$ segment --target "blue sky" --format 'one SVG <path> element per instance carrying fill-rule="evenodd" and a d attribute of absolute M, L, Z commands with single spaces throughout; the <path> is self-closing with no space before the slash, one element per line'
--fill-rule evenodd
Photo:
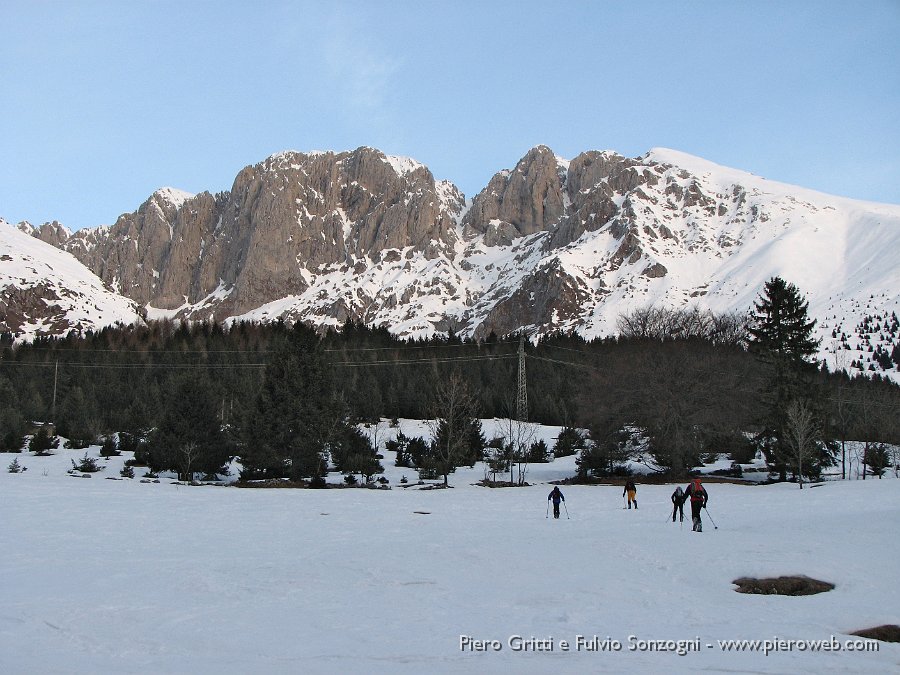
<path fill-rule="evenodd" d="M 586 150 L 613 150 L 632 157 L 661 145 L 773 179 L 848 197 L 900 204 L 900 6 L 898 0 L 730 2 L 708 1 L 535 2 L 525 1 L 211 2 L 202 0 L 105 2 L 0 0 L 0 216 L 11 222 L 58 220 L 72 229 L 114 222 L 119 214 L 136 209 L 157 187 L 170 186 L 193 192 L 229 190 L 237 171 L 281 150 L 349 150 L 364 145 L 417 159 L 472 197 L 501 169 L 510 168 L 534 145 L 545 144 L 569 159 Z"/>

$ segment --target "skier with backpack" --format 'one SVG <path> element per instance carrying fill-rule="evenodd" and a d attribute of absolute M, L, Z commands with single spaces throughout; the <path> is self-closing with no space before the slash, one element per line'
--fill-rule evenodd
<path fill-rule="evenodd" d="M 694 478 L 685 491 L 685 497 L 690 498 L 691 504 L 693 526 L 691 530 L 702 533 L 701 509 L 706 507 L 708 499 L 708 493 L 702 485 L 700 478 Z"/>
<path fill-rule="evenodd" d="M 632 509 L 631 508 L 632 501 L 634 504 L 634 508 L 637 509 L 638 507 L 636 499 L 636 487 L 633 481 L 629 479 L 626 483 L 623 492 L 623 496 L 624 498 L 627 492 L 628 500 L 628 509 Z"/>
<path fill-rule="evenodd" d="M 553 510 L 554 518 L 558 519 L 560 515 L 560 502 L 565 500 L 563 494 L 560 490 L 558 486 L 555 486 L 548 496 L 548 501 L 552 500 L 553 504 Z"/>
<path fill-rule="evenodd" d="M 676 514 L 680 515 L 680 522 L 683 522 L 684 518 L 684 511 L 683 509 L 684 503 L 687 498 L 681 486 L 678 486 L 671 496 L 671 500 L 673 504 L 672 522 L 676 522 Z"/>

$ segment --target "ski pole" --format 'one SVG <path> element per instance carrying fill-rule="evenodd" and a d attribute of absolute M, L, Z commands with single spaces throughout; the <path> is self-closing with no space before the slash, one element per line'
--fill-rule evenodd
<path fill-rule="evenodd" d="M 565 500 L 563 500 L 563 504 L 567 517 L 568 520 L 569 518 L 569 516 L 566 504 L 565 505 Z"/>
<path fill-rule="evenodd" d="M 714 529 L 718 529 L 708 510 L 706 506 L 703 507 L 711 521 L 714 527 Z"/>
<path fill-rule="evenodd" d="M 550 503 L 548 498 L 547 504 L 547 508 L 545 516 L 545 518 L 548 518 L 549 516 L 549 505 Z"/>

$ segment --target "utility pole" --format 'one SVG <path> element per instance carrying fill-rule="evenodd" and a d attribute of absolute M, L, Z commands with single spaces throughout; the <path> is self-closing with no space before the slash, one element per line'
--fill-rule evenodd
<path fill-rule="evenodd" d="M 55 363 L 54 378 L 53 397 L 52 402 L 51 417 L 51 421 L 55 426 L 56 420 L 56 403 L 57 393 L 58 371 L 58 359 Z"/>
<path fill-rule="evenodd" d="M 524 345 L 525 337 L 523 331 L 520 335 L 518 354 L 518 377 L 517 400 L 517 406 L 516 410 L 517 418 L 521 423 L 527 421 L 528 412 L 527 401 L 526 371 L 525 368 L 525 352 Z"/>

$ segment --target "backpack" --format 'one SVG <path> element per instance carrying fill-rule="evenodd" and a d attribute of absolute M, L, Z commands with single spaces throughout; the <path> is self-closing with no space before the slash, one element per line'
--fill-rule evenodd
<path fill-rule="evenodd" d="M 705 490 L 702 486 L 699 481 L 691 484 L 691 501 L 703 501 L 705 496 Z"/>

